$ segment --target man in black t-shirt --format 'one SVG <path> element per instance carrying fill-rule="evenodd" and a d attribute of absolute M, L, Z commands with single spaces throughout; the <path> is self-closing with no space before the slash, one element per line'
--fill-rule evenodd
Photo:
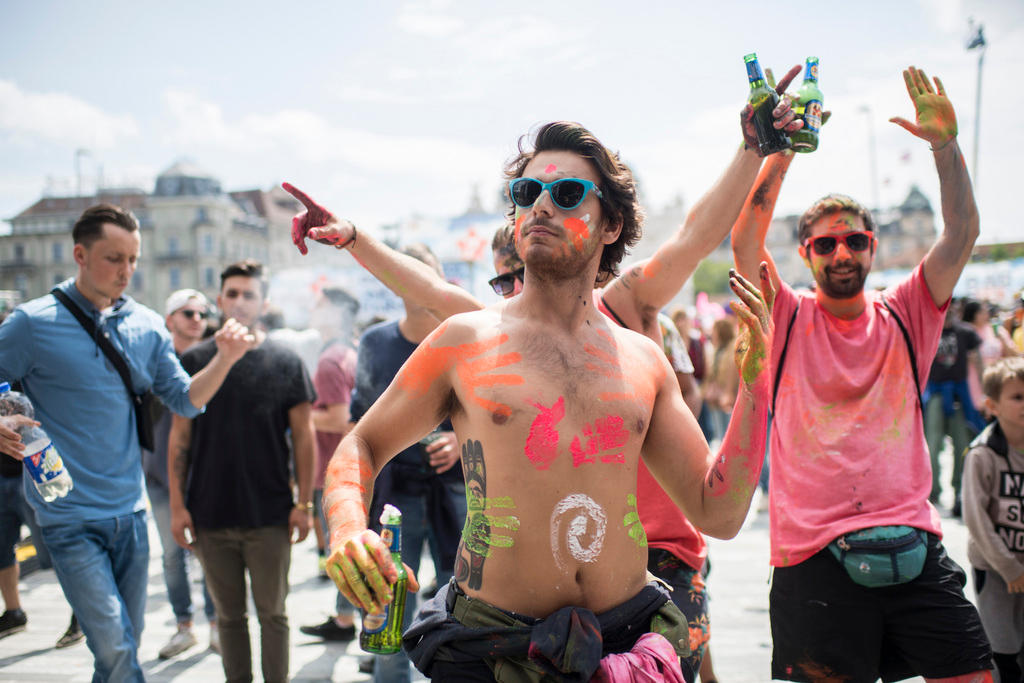
<path fill-rule="evenodd" d="M 178 543 L 197 550 L 216 609 L 224 672 L 227 680 L 252 680 L 252 668 L 246 607 L 245 574 L 247 569 L 260 624 L 263 679 L 269 682 L 288 679 L 289 637 L 285 603 L 292 536 L 297 543 L 307 537 L 312 521 L 313 445 L 310 408 L 316 394 L 301 359 L 291 350 L 267 340 L 260 330 L 255 347 L 233 366 L 218 394 L 207 404 L 206 412 L 191 420 L 175 417 L 168 442 L 168 476 L 171 499 L 172 530 Z M 252 329 L 266 305 L 266 283 L 259 262 L 246 261 L 228 266 L 221 275 L 221 289 L 217 303 L 225 317 L 232 317 Z M 182 364 L 190 374 L 199 371 L 213 356 L 216 347 L 208 340 L 183 353 Z M 286 433 L 291 430 L 299 502 L 293 503 Z M 186 531 L 195 539 L 189 544 Z"/>
<path fill-rule="evenodd" d="M 932 488 L 930 499 L 933 504 L 937 503 L 941 492 L 939 456 L 943 449 L 946 435 L 951 436 L 953 445 L 953 462 L 952 485 L 956 494 L 951 514 L 959 518 L 961 508 L 960 499 L 963 458 L 972 433 L 980 430 L 984 426 L 970 396 L 967 381 L 969 371 L 981 374 L 981 361 L 977 350 L 981 343 L 980 337 L 972 327 L 959 321 L 959 306 L 950 305 L 947 310 L 938 347 L 923 394 L 925 436 L 930 454 L 932 470 Z"/>

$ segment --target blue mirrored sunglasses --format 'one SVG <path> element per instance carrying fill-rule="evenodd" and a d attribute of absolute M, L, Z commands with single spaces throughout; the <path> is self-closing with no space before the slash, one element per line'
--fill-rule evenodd
<path fill-rule="evenodd" d="M 523 177 L 509 181 L 509 194 L 514 204 L 521 208 L 529 208 L 534 204 L 543 192 L 547 190 L 554 204 L 562 210 L 570 210 L 579 206 L 585 198 L 588 192 L 593 191 L 599 199 L 603 197 L 602 193 L 595 183 L 588 180 L 576 178 L 562 178 L 549 183 L 545 183 L 531 177 Z"/>

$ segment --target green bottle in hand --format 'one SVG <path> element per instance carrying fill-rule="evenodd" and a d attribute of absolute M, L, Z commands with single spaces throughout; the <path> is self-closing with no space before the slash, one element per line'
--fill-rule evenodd
<path fill-rule="evenodd" d="M 362 650 L 377 654 L 393 654 L 401 651 L 402 637 L 402 628 L 408 588 L 408 576 L 401 559 L 401 511 L 387 503 L 380 519 L 382 526 L 381 538 L 389 547 L 393 561 L 398 571 L 398 580 L 392 585 L 393 597 L 382 614 L 363 614 L 360 637 L 360 646 Z"/>

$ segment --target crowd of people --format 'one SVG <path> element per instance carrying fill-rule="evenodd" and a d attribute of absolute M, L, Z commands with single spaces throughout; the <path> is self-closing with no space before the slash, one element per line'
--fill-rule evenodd
<path fill-rule="evenodd" d="M 247 600 L 256 605 L 261 676 L 269 682 L 289 679 L 289 626 L 285 605 L 292 545 L 315 533 L 320 572 L 338 585 L 334 615 L 302 632 L 343 643 L 356 637 L 362 613 L 378 615 L 391 600 L 397 573 L 378 521 L 385 502 L 403 511 L 403 555 L 414 596 L 425 543 L 438 577 L 405 611 L 404 651 L 367 660 L 375 681 L 408 681 L 412 667 L 442 681 L 713 681 L 705 535 L 728 539 L 738 534 L 759 484 L 766 489 L 770 526 L 772 679 L 802 681 L 924 679 L 949 682 L 1020 681 L 1024 636 L 1024 302 L 1004 322 L 988 303 L 950 301 L 979 232 L 979 216 L 957 138 L 956 116 L 940 81 L 911 66 L 903 75 L 916 118 L 892 120 L 931 146 L 940 183 L 943 229 L 929 253 L 903 281 L 881 292 L 864 289 L 879 239 L 871 213 L 846 195 L 830 194 L 811 205 L 799 220 L 800 253 L 815 284 L 808 292 L 781 281 L 764 241 L 793 152 L 760 157 L 752 108 L 739 114 L 743 142 L 721 176 L 654 256 L 621 268 L 622 259 L 641 234 L 643 215 L 631 169 L 578 122 L 552 122 L 525 136 L 507 166 L 508 221 L 493 234 L 494 289 L 504 300 L 489 307 L 449 280 L 427 244 L 392 248 L 286 183 L 306 209 L 293 220 L 292 241 L 305 254 L 307 238 L 335 246 L 400 297 L 405 314 L 357 331 L 358 293 L 327 285 L 317 292 L 307 336 L 268 323 L 267 272 L 252 260 L 225 265 L 215 306 L 194 289 L 172 293 L 162 317 L 125 295 L 142 243 L 137 220 L 119 207 L 101 204 L 84 211 L 72 230 L 78 275 L 17 309 L 0 327 L 0 380 L 18 383 L 36 406 L 35 418 L 0 415 L 0 451 L 15 461 L 26 456 L 18 427 L 43 424 L 76 483 L 68 496 L 44 503 L 27 476 L 6 463 L 0 532 L 1 638 L 25 627 L 12 551 L 24 522 L 50 559 L 94 659 L 96 681 L 143 680 L 138 658 L 149 556 L 146 510 L 151 508 L 159 533 L 167 593 L 179 628 L 159 654 L 171 658 L 197 645 L 187 553 L 202 564 L 205 614 L 228 681 L 253 680 Z M 697 265 L 729 235 L 735 263 L 728 285 L 736 298 L 716 321 L 670 306 Z M 941 544 L 939 451 L 952 438 L 954 509 L 968 525 L 976 604 L 964 595 L 966 575 Z M 792 132 L 804 126 L 785 93 L 799 66 L 780 79 L 772 126 Z M 137 402 L 149 391 L 158 397 L 151 448 L 142 448 Z M 102 335 L 131 368 L 124 383 L 100 345 Z M 301 338 L 314 344 L 317 356 L 303 359 Z"/>

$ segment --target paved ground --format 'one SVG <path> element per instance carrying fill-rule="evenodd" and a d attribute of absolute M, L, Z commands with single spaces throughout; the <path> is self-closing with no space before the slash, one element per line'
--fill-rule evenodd
<path fill-rule="evenodd" d="M 712 571 L 709 581 L 712 597 L 712 653 L 718 680 L 724 683 L 755 683 L 769 680 L 771 645 L 768 614 L 768 515 L 753 513 L 737 538 L 727 542 L 711 540 Z M 22 580 L 22 603 L 29 616 L 28 630 L 0 641 L 0 681 L 50 681 L 68 683 L 92 680 L 92 657 L 84 644 L 57 651 L 52 646 L 67 625 L 70 613 L 52 571 L 38 571 Z M 298 626 L 322 622 L 333 606 L 334 594 L 331 585 L 317 578 L 313 545 L 309 540 L 293 552 L 288 610 L 292 629 L 291 670 L 293 681 L 369 681 L 368 675 L 358 673 L 359 644 L 326 644 L 299 633 Z M 187 683 L 223 680 L 219 656 L 205 648 L 209 632 L 201 618 L 196 630 L 202 644 L 171 661 L 159 661 L 157 651 L 173 633 L 174 621 L 162 580 L 158 537 L 151 527 L 151 542 L 156 549 L 151 560 L 146 625 L 139 655 L 148 680 Z M 947 548 L 955 560 L 966 565 L 966 532 L 960 520 L 944 519 Z M 252 631 L 255 636 L 259 628 L 253 619 Z M 431 570 L 423 569 L 428 583 Z M 201 601 L 198 586 L 194 596 Z"/>

